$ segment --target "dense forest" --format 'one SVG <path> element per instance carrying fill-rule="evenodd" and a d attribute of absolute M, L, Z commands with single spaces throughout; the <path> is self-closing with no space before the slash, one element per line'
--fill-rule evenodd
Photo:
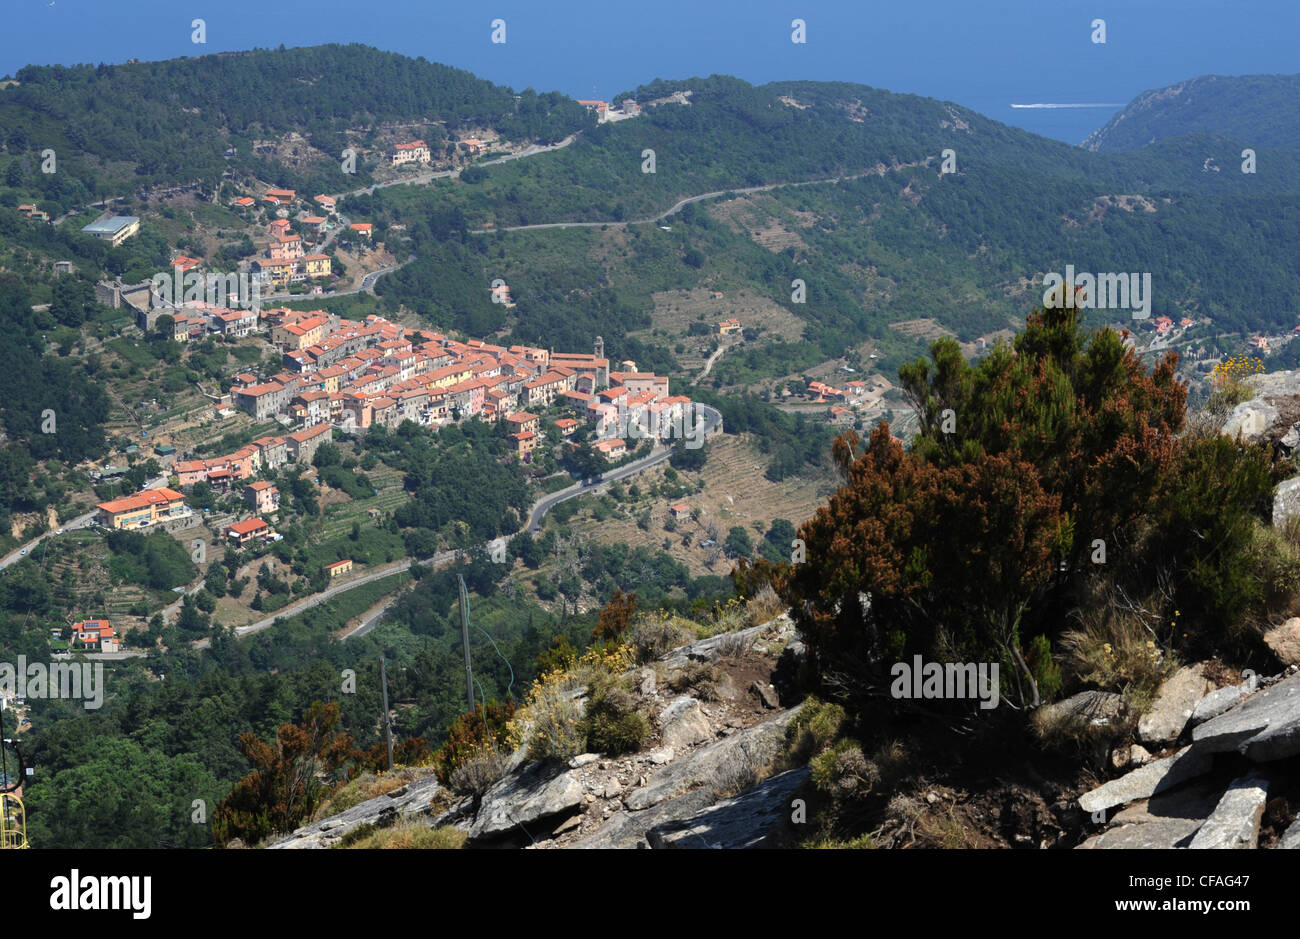
<path fill-rule="evenodd" d="M 528 90 L 520 95 L 458 69 L 354 44 L 243 52 L 116 66 L 29 66 L 18 71 L 15 84 L 0 90 L 0 123 L 8 153 L 27 154 L 53 148 L 76 179 L 97 196 L 118 183 L 105 164 L 132 164 L 137 185 L 217 180 L 226 169 L 253 168 L 257 160 L 252 141 L 293 131 L 304 134 L 319 154 L 336 164 L 347 141 L 343 132 L 357 126 L 417 120 L 455 130 L 467 126 L 491 126 L 508 139 L 553 142 L 589 123 L 585 109 L 561 95 Z"/>

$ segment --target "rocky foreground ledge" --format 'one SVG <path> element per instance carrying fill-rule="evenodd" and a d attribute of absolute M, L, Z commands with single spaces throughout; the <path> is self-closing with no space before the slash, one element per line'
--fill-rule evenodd
<path fill-rule="evenodd" d="M 1272 800 L 1294 791 L 1300 781 L 1300 666 L 1292 665 L 1279 675 L 1212 690 L 1200 664 L 1179 670 L 1163 684 L 1151 709 L 1138 724 L 1138 735 L 1146 746 L 1137 744 L 1114 757 L 1115 764 L 1137 764 L 1136 768 L 1080 796 L 1079 805 L 1103 829 L 1078 846 L 1087 849 L 1162 848 L 1258 848 L 1263 817 Z M 1088 692 L 1052 706 L 1068 710 L 1104 710 L 1105 694 Z M 1300 848 L 1300 822 L 1297 818 L 1280 835 L 1273 847 Z M 1147 748 L 1173 751 L 1157 758 Z"/>
<path fill-rule="evenodd" d="M 653 703 L 656 733 L 649 748 L 622 758 L 583 753 L 562 766 L 524 765 L 522 752 L 511 757 L 509 773 L 485 792 L 477 807 L 443 788 L 429 770 L 406 770 L 412 780 L 393 791 L 307 825 L 267 846 L 274 849 L 332 847 L 364 824 L 384 827 L 402 821 L 435 827 L 451 826 L 466 832 L 468 846 L 512 846 L 532 848 L 746 848 L 768 846 L 788 822 L 791 795 L 808 778 L 804 767 L 762 779 L 762 774 L 781 752 L 787 727 L 800 707 L 783 707 L 770 679 L 782 652 L 799 655 L 802 647 L 787 616 L 765 624 L 691 643 L 665 654 L 656 664 L 632 671 L 641 696 Z M 702 664 L 718 666 L 718 680 L 707 700 L 667 690 L 679 673 Z"/>

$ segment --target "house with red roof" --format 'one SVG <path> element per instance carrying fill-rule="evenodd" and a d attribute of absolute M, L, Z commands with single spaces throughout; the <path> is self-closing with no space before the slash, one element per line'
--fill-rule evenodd
<path fill-rule="evenodd" d="M 115 632 L 108 619 L 86 619 L 72 624 L 72 643 L 73 647 L 96 652 L 118 652 L 119 646 Z"/>
<path fill-rule="evenodd" d="M 223 531 L 226 538 L 238 547 L 242 547 L 252 540 L 268 540 L 273 533 L 267 522 L 260 518 L 251 518 L 225 527 Z"/>

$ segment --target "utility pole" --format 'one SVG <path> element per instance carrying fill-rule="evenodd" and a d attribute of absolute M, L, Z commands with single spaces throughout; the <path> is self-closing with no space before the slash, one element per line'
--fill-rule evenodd
<path fill-rule="evenodd" d="M 387 748 L 387 765 L 390 772 L 393 768 L 393 745 L 388 698 L 386 676 L 386 665 L 382 654 L 380 659 L 381 669 L 381 679 L 385 732 Z"/>
<path fill-rule="evenodd" d="M 466 677 L 466 685 L 468 713 L 474 713 L 473 682 L 470 647 L 469 640 L 469 616 L 467 592 L 463 575 L 458 574 L 459 592 L 459 598 Z"/>

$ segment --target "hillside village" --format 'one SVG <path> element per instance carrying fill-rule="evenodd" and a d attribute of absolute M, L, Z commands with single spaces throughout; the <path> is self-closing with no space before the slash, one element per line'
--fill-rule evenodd
<path fill-rule="evenodd" d="M 239 337 L 260 333 L 281 354 L 283 370 L 270 375 L 236 373 L 231 388 L 212 402 L 215 412 L 243 411 L 259 422 L 275 420 L 287 427 L 285 435 L 261 437 L 227 455 L 187 460 L 185 454 L 169 453 L 162 460 L 182 490 L 204 481 L 219 491 L 286 462 L 308 463 L 335 429 L 348 435 L 377 427 L 395 428 L 406 421 L 432 429 L 471 419 L 507 423 L 511 449 L 516 459 L 528 462 L 541 437 L 540 417 L 524 409 L 553 412 L 562 437 L 571 437 L 582 423 L 594 431 L 594 449 L 613 460 L 627 453 L 629 436 L 669 438 L 683 433 L 683 420 L 690 420 L 693 403 L 688 396 L 670 394 L 668 377 L 637 371 L 635 362 L 621 362 L 623 370 L 611 371 L 599 336 L 591 353 L 565 353 L 518 345 L 507 348 L 479 340 L 459 341 L 438 332 L 411 329 L 373 315 L 358 323 L 324 311 L 265 310 L 260 312 L 196 306 L 176 319 L 221 333 L 238 323 Z M 163 488 L 99 505 L 103 525 L 110 528 L 143 528 L 184 515 L 183 495 Z M 252 489 L 254 509 L 269 510 L 274 494 Z"/>

